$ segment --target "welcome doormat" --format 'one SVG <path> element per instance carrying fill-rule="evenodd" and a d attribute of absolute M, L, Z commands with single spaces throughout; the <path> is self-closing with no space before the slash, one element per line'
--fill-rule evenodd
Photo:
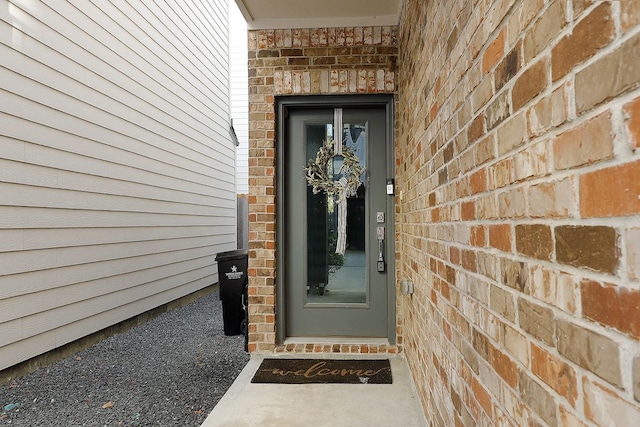
<path fill-rule="evenodd" d="M 305 384 L 318 383 L 370 384 L 392 384 L 392 374 L 389 359 L 361 360 L 326 359 L 293 359 L 277 358 L 275 359 L 264 359 L 251 381 L 253 383 Z"/>

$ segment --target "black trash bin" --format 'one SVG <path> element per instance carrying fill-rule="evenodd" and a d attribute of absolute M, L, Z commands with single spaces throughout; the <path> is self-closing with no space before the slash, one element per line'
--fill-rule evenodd
<path fill-rule="evenodd" d="M 247 336 L 246 318 L 247 318 L 246 304 L 248 297 L 248 279 L 247 275 L 248 265 L 248 250 L 235 250 L 226 252 L 218 253 L 215 260 L 218 262 L 219 285 L 219 290 L 220 298 L 222 302 L 223 312 L 224 334 L 228 336 L 245 334 Z"/>

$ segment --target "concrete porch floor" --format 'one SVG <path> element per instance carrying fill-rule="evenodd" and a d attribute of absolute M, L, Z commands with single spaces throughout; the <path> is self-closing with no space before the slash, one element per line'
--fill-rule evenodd
<path fill-rule="evenodd" d="M 251 379 L 265 356 L 261 355 L 253 355 L 250 361 L 201 426 L 206 427 L 311 427 L 330 426 L 335 427 L 388 426 L 423 427 L 427 425 L 412 383 L 406 361 L 400 357 L 390 357 L 393 379 L 393 384 L 387 385 L 363 384 L 313 384 L 303 385 L 281 384 L 252 384 Z M 312 355 L 318 358 L 337 358 L 337 355 Z M 356 358 L 358 355 L 342 355 L 341 358 Z"/>

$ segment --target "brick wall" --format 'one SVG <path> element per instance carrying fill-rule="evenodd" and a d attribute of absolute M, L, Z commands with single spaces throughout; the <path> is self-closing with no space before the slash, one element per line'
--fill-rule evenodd
<path fill-rule="evenodd" d="M 400 297 L 398 313 L 404 313 L 404 348 L 426 413 L 435 425 L 640 425 L 640 66 L 640 1 L 590 1 L 500 0 L 449 2 L 406 0 L 399 30 L 397 180 L 402 196 L 398 204 L 398 280 L 409 278 L 415 283 L 415 295 Z"/>
<path fill-rule="evenodd" d="M 397 56 L 396 27 L 350 27 L 345 28 L 288 29 L 284 30 L 258 30 L 249 32 L 249 118 L 250 122 L 249 139 L 249 284 L 249 347 L 250 351 L 370 353 L 396 353 L 399 347 L 384 345 L 357 345 L 334 343 L 302 343 L 276 346 L 275 275 L 276 220 L 275 203 L 275 102 L 278 95 L 364 94 L 391 93 L 395 91 L 395 67 Z"/>

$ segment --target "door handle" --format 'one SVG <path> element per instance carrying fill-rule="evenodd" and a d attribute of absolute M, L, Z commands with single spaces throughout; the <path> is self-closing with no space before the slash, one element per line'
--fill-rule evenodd
<path fill-rule="evenodd" d="M 386 269 L 385 267 L 384 250 L 385 226 L 377 226 L 376 233 L 378 242 L 379 250 L 377 262 L 377 271 L 380 273 L 384 273 Z"/>

